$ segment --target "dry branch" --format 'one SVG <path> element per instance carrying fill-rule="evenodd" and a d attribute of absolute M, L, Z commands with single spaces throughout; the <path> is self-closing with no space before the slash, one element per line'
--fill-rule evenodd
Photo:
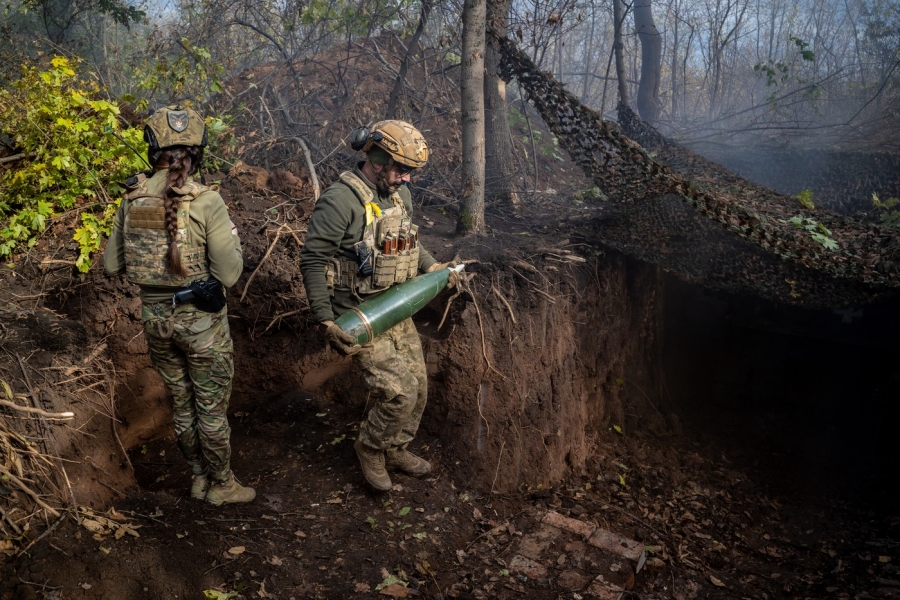
<path fill-rule="evenodd" d="M 240 302 L 243 302 L 252 281 L 259 270 L 268 258 L 277 243 L 282 231 L 287 228 L 287 224 L 283 224 L 278 228 L 274 239 L 267 250 L 264 256 L 251 275 L 248 279 L 240 298 Z"/>
<path fill-rule="evenodd" d="M 0 406 L 4 406 L 19 411 L 27 413 L 36 414 L 47 418 L 67 420 L 75 417 L 73 412 L 52 413 L 41 409 L 21 406 L 5 400 L 0 400 Z"/>
<path fill-rule="evenodd" d="M 518 324 L 512 308 L 510 304 L 498 289 L 492 283 L 492 291 L 499 299 L 508 310 L 513 324 Z"/>
<path fill-rule="evenodd" d="M 11 162 L 25 158 L 25 154 L 23 153 L 18 154 L 6 157 L 0 158 L 0 164 Z"/>
<path fill-rule="evenodd" d="M 39 506 L 52 515 L 58 517 L 60 513 L 41 499 L 37 493 L 30 489 L 27 485 L 1 465 L 0 466 L 0 472 L 5 476 L 22 491 L 31 497 L 35 502 Z"/>

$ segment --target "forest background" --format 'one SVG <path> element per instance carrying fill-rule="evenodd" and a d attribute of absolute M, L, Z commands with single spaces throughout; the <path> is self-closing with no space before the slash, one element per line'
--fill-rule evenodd
<path fill-rule="evenodd" d="M 397 39 L 407 54 L 400 70 L 380 61 L 398 82 L 385 108 L 377 106 L 370 115 L 353 115 L 361 124 L 396 115 L 416 121 L 409 104 L 398 107 L 400 92 L 415 96 L 404 76 L 411 66 L 450 72 L 460 67 L 464 117 L 468 114 L 465 99 L 474 95 L 487 109 L 487 180 L 475 180 L 477 193 L 515 202 L 530 184 L 531 154 L 559 155 L 555 139 L 542 139 L 537 129 L 515 140 L 509 129 L 529 117 L 515 84 L 507 88 L 496 76 L 496 56 L 487 45 L 485 86 L 470 81 L 474 69 L 462 56 L 478 56 L 485 30 L 512 36 L 540 68 L 551 73 L 585 104 L 610 119 L 620 98 L 633 101 L 643 119 L 680 143 L 698 148 L 758 145 L 873 151 L 897 151 L 900 69 L 900 3 L 889 0 L 813 0 L 787 3 L 777 0 L 621 1 L 434 1 L 178 1 L 130 3 L 119 0 L 15 0 L 6 4 L 0 21 L 0 227 L 0 258 L 8 260 L 37 239 L 51 218 L 74 211 L 83 212 L 75 233 L 81 252 L 77 266 L 84 272 L 107 227 L 122 177 L 145 167 L 133 149 L 141 150 L 140 123 L 149 110 L 175 102 L 189 105 L 210 116 L 212 168 L 263 160 L 270 169 L 289 159 L 270 150 L 287 138 L 299 142 L 311 171 L 336 151 L 334 141 L 350 134 L 333 128 L 338 120 L 303 119 L 305 98 L 281 93 L 284 86 L 302 86 L 298 65 L 331 48 L 360 46 L 363 39 Z M 471 172 L 484 168 L 484 160 L 467 146 L 467 118 L 463 118 L 462 167 L 448 174 L 466 207 Z M 230 93 L 224 82 L 263 64 L 271 68 L 254 96 Z M 520 158 L 518 170 L 507 160 L 492 168 L 492 139 Z M 340 60 L 333 76 L 336 96 L 348 94 Z M 256 124 L 254 134 L 242 135 L 235 124 Z M 364 47 L 377 56 L 381 51 L 377 42 Z M 486 25 L 476 21 L 486 12 Z"/>

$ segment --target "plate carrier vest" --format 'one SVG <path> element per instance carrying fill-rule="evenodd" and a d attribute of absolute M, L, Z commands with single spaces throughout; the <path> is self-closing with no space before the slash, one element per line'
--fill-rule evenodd
<path fill-rule="evenodd" d="M 334 290 L 351 290 L 358 294 L 370 294 L 383 291 L 395 284 L 401 283 L 417 275 L 419 259 L 418 227 L 412 224 L 399 193 L 395 191 L 391 197 L 394 206 L 382 210 L 374 201 L 375 195 L 369 186 L 354 173 L 346 171 L 340 174 L 339 179 L 352 190 L 365 209 L 366 221 L 361 241 L 372 254 L 373 274 L 367 277 L 361 277 L 357 274 L 358 262 L 341 256 L 335 257 L 326 265 L 326 284 L 333 294 Z"/>
<path fill-rule="evenodd" d="M 204 192 L 217 190 L 217 186 L 209 187 L 190 181 L 180 188 L 172 188 L 181 197 L 177 213 L 176 241 L 180 251 L 182 265 L 187 273 L 185 277 L 174 274 L 169 269 L 166 258 L 169 242 L 165 227 L 165 197 L 148 194 L 147 186 L 148 178 L 142 173 L 136 176 L 136 182 L 122 198 L 131 204 L 123 229 L 127 279 L 133 283 L 141 285 L 184 287 L 195 281 L 209 279 L 209 267 L 205 246 L 196 246 L 191 238 L 190 227 L 190 202 Z"/>

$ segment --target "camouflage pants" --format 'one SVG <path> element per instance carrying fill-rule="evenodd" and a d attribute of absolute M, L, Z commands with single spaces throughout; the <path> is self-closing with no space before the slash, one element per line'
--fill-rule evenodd
<path fill-rule="evenodd" d="M 412 319 L 406 319 L 378 337 L 354 356 L 354 362 L 362 369 L 365 381 L 375 403 L 360 428 L 359 440 L 370 448 L 384 450 L 394 447 L 404 446 L 414 439 L 427 401 L 427 385 L 426 370 L 421 343 Z"/>
<path fill-rule="evenodd" d="M 227 307 L 216 313 L 205 313 L 188 303 L 174 307 L 161 303 L 143 306 L 142 320 L 152 363 L 162 377 L 173 400 L 175 433 L 178 445 L 194 474 L 209 473 L 214 480 L 225 480 L 230 472 L 230 429 L 226 414 L 230 397 L 233 373 L 233 344 L 227 319 Z M 170 323 L 172 327 L 171 336 L 166 337 Z"/>

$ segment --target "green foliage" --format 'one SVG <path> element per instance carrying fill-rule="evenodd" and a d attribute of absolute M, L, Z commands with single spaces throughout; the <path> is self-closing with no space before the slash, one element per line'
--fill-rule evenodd
<path fill-rule="evenodd" d="M 7 258 L 25 246 L 32 247 L 52 216 L 60 212 L 90 210 L 99 205 L 107 205 L 123 190 L 117 182 L 144 168 L 145 164 L 124 142 L 136 146 L 142 143 L 142 132 L 137 129 L 121 129 L 118 105 L 100 98 L 97 85 L 78 77 L 74 68 L 78 64 L 57 56 L 43 72 L 33 65 L 24 65 L 21 78 L 9 89 L 0 91 L 0 131 L 11 138 L 17 150 L 26 156 L 13 164 L 0 175 L 0 258 Z M 85 214 L 75 238 L 81 246 L 78 268 L 85 273 L 90 267 L 90 253 L 99 246 L 99 237 L 93 236 L 108 230 L 109 216 L 105 210 L 102 217 Z M 120 135 L 122 140 L 104 133 L 105 128 Z"/>
<path fill-rule="evenodd" d="M 79 243 L 79 256 L 76 260 L 75 265 L 81 272 L 87 272 L 91 264 L 91 254 L 99 249 L 103 238 L 110 235 L 114 219 L 121 200 L 106 205 L 101 217 L 86 211 L 81 213 L 82 226 L 76 229 L 73 237 L 75 241 Z"/>
<path fill-rule="evenodd" d="M 595 187 L 585 190 L 575 191 L 573 203 L 578 206 L 582 205 L 586 199 L 600 200 L 604 201 L 607 200 L 607 196 L 599 189 L 601 188 L 595 186 Z"/>
<path fill-rule="evenodd" d="M 128 28 L 131 24 L 139 22 L 146 16 L 146 12 L 132 6 L 128 2 L 119 0 L 88 0 L 90 1 L 81 3 L 76 7 L 67 7 L 70 11 L 74 8 L 80 12 L 89 12 L 108 15 L 116 22 Z M 59 8 L 54 6 L 52 0 L 24 0 L 18 9 L 24 14 L 31 10 L 41 13 L 59 13 Z"/>
<path fill-rule="evenodd" d="M 340 32 L 356 36 L 365 36 L 370 35 L 373 21 L 379 22 L 385 27 L 394 26 L 402 30 L 402 23 L 396 22 L 394 17 L 401 11 L 407 13 L 414 10 L 412 0 L 402 0 L 396 3 L 385 0 L 377 0 L 361 8 L 359 3 L 348 0 L 310 0 L 301 10 L 301 22 L 305 25 L 315 25 L 324 27 L 328 32 Z"/>
<path fill-rule="evenodd" d="M 809 44 L 801 39 L 791 35 L 789 38 L 797 48 L 802 60 L 809 62 L 814 62 L 816 58 L 815 53 L 808 49 L 809 48 Z"/>
<path fill-rule="evenodd" d="M 801 205 L 805 208 L 812 211 L 815 207 L 812 199 L 813 193 L 811 189 L 806 189 L 794 196 L 794 199 L 798 200 Z"/>
<path fill-rule="evenodd" d="M 878 210 L 882 223 L 886 226 L 892 228 L 900 228 L 900 210 L 894 209 L 900 202 L 900 198 L 892 197 L 883 202 L 879 198 L 877 193 L 873 192 L 872 197 L 873 206 Z"/>
<path fill-rule="evenodd" d="M 187 38 L 182 38 L 177 46 L 183 53 L 175 55 L 161 51 L 135 66 L 131 75 L 132 80 L 138 82 L 132 93 L 122 96 L 123 101 L 134 102 L 138 111 L 146 111 L 152 99 L 156 99 L 165 104 L 179 102 L 190 106 L 188 99 L 207 100 L 214 94 L 223 92 L 221 80 L 224 75 L 224 66 L 213 59 L 209 50 L 205 47 L 193 45 Z"/>
<path fill-rule="evenodd" d="M 791 77 L 792 64 L 788 62 L 776 61 L 768 61 L 763 63 L 757 63 L 754 67 L 754 71 L 766 78 L 766 87 L 773 87 L 777 88 L 787 83 Z M 800 59 L 804 62 L 815 62 L 816 58 L 815 53 L 809 49 L 809 44 L 803 40 L 791 35 L 789 39 L 797 49 Z M 804 93 L 804 97 L 811 102 L 815 101 L 821 94 L 821 88 L 817 85 L 810 85 Z M 766 100 L 776 107 L 777 89 Z M 804 84 L 804 80 L 797 77 L 797 84 Z"/>
<path fill-rule="evenodd" d="M 227 115 L 222 117 L 207 116 L 205 120 L 208 133 L 208 145 L 206 149 L 204 164 L 209 168 L 210 172 L 216 172 L 223 169 L 223 163 L 229 163 L 228 159 L 234 157 L 237 151 L 238 142 L 233 129 L 228 122 L 230 119 Z"/>
<path fill-rule="evenodd" d="M 800 229 L 807 231 L 813 239 L 824 247 L 829 250 L 836 250 L 839 244 L 831 237 L 832 233 L 829 229 L 822 224 L 811 218 L 798 215 L 786 221 L 782 221 L 790 224 Z"/>

